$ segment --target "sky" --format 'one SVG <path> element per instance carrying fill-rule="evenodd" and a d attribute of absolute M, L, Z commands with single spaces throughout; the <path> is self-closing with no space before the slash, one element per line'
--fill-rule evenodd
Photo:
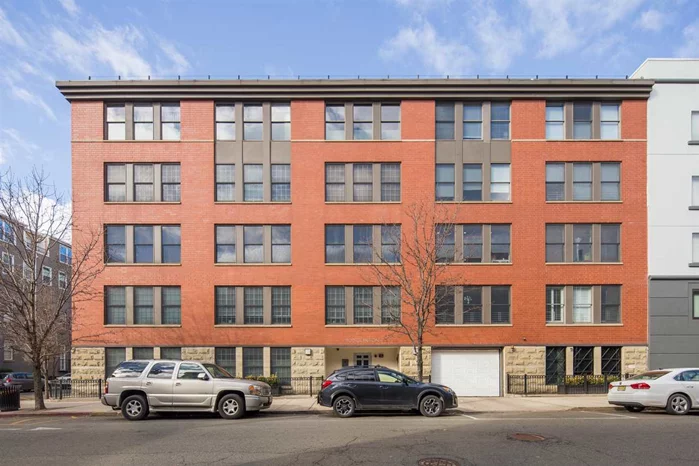
<path fill-rule="evenodd" d="M 22 176 L 36 166 L 49 172 L 58 189 L 70 197 L 70 106 L 55 87 L 55 81 L 109 78 L 207 78 L 318 77 L 440 76 L 543 77 L 623 77 L 631 74 L 648 57 L 699 57 L 699 0 L 246 0 L 121 0 L 117 2 L 90 0 L 0 0 L 0 170 L 10 169 Z"/>

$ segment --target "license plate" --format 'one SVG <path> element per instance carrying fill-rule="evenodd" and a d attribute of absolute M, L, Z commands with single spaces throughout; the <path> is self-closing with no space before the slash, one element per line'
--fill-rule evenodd
<path fill-rule="evenodd" d="M 626 386 L 618 386 L 617 389 L 619 391 L 624 391 L 626 390 Z"/>

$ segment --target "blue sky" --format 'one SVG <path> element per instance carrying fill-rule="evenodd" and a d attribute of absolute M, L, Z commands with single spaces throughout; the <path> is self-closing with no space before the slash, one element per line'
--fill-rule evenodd
<path fill-rule="evenodd" d="M 55 88 L 54 80 L 124 76 L 181 77 L 296 76 L 468 75 L 519 76 L 623 76 L 631 73 L 648 57 L 699 57 L 699 3 L 695 0 L 332 0 L 260 0 L 256 1 L 192 0 L 150 0 L 109 2 L 81 0 L 0 0 L 0 169 L 9 167 L 23 175 L 35 164 L 50 172 L 59 190 L 70 193 L 70 132 L 69 105 Z"/>

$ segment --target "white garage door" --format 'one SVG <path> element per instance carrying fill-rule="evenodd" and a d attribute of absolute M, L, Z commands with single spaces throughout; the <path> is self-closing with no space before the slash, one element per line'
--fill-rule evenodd
<path fill-rule="evenodd" d="M 458 396 L 500 396 L 500 359 L 499 350 L 478 350 L 438 351 L 432 350 L 432 382 L 446 385 L 453 389 Z"/>

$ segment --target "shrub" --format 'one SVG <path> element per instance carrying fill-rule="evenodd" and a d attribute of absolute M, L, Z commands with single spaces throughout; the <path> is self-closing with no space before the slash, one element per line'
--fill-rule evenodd
<path fill-rule="evenodd" d="M 278 386 L 279 384 L 279 379 L 277 375 L 273 374 L 269 376 L 249 376 L 245 379 L 258 381 L 266 383 L 272 387 Z"/>

